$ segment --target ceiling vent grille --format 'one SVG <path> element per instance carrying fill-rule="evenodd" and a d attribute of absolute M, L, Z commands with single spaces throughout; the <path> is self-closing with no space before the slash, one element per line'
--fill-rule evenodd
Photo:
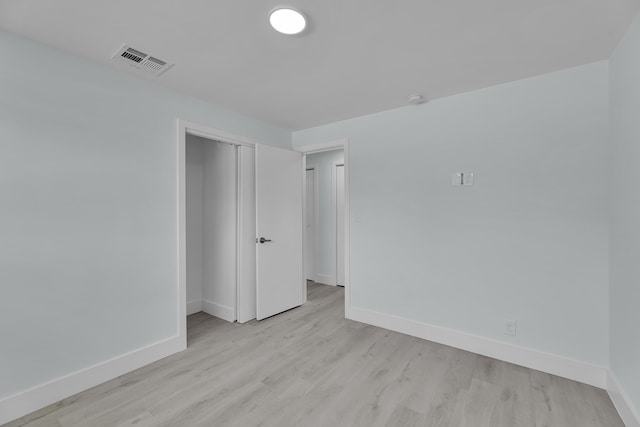
<path fill-rule="evenodd" d="M 175 64 L 170 64 L 126 45 L 123 45 L 111 58 L 119 62 L 125 63 L 137 69 L 144 70 L 159 76 L 170 69 Z"/>

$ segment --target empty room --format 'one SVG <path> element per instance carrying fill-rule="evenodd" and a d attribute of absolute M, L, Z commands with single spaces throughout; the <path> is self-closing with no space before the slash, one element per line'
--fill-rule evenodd
<path fill-rule="evenodd" d="M 12 427 L 302 426 L 541 427 L 640 427 L 640 0 L 328 1 L 158 1 L 0 0 L 0 424 Z"/>

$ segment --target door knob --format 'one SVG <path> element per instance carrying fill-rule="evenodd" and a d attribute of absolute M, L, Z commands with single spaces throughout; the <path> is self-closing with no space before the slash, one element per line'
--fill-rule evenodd
<path fill-rule="evenodd" d="M 263 237 L 262 236 L 259 240 L 259 243 L 264 244 L 262 243 L 271 242 L 271 240 L 270 239 L 266 239 Z"/>

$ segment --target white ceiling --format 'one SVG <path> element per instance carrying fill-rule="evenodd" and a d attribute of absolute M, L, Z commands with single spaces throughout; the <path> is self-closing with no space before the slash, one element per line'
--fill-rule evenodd
<path fill-rule="evenodd" d="M 421 93 L 429 100 L 608 58 L 639 8 L 640 0 L 209 0 L 0 0 L 0 27 L 27 37 L 137 75 L 269 123 L 296 130 L 403 106 L 410 94 Z M 161 77 L 150 76 L 109 59 L 123 43 L 177 65 Z M 304 11 L 310 19 L 310 29 L 302 36 L 284 36 L 273 31 L 268 25 L 268 11 L 284 3 Z"/>

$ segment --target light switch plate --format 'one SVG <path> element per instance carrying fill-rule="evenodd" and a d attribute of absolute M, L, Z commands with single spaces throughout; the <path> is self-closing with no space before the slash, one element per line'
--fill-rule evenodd
<path fill-rule="evenodd" d="M 474 176 L 473 172 L 457 172 L 452 174 L 452 186 L 468 186 L 473 185 L 474 181 Z"/>
<path fill-rule="evenodd" d="M 473 172 L 464 172 L 462 177 L 463 179 L 463 184 L 464 186 L 473 185 L 474 181 L 474 176 Z"/>

